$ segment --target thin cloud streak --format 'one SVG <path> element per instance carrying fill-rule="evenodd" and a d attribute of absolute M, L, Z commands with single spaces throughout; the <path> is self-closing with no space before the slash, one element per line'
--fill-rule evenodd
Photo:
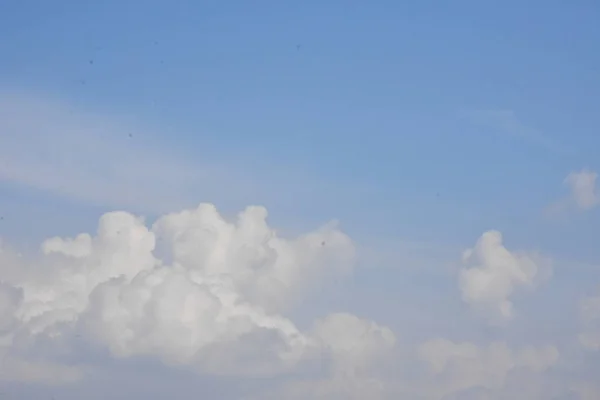
<path fill-rule="evenodd" d="M 506 109 L 473 109 L 459 111 L 459 117 L 474 125 L 495 131 L 501 134 L 507 135 L 536 146 L 556 154 L 563 155 L 571 155 L 575 153 L 575 150 L 553 138 L 546 135 L 537 129 L 531 127 L 526 124 L 518 117 L 514 111 Z"/>

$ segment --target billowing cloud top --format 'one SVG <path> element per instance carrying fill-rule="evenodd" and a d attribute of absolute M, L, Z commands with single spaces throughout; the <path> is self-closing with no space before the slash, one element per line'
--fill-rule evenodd
<path fill-rule="evenodd" d="M 240 214 L 234 223 L 224 220 L 212 204 L 202 204 L 195 209 L 167 215 L 157 220 L 149 229 L 142 219 L 125 212 L 112 212 L 101 217 L 96 235 L 81 234 L 72 239 L 50 238 L 42 244 L 44 259 L 38 264 L 28 266 L 4 254 L 3 270 L 14 272 L 0 288 L 2 315 L 1 323 L 7 344 L 19 349 L 15 344 L 43 340 L 61 341 L 67 335 L 83 335 L 93 343 L 107 348 L 114 357 L 155 356 L 169 364 L 184 365 L 197 370 L 224 373 L 271 373 L 296 365 L 318 347 L 338 340 L 327 333 L 340 327 L 351 343 L 364 343 L 365 351 L 369 351 L 369 340 L 352 336 L 376 327 L 364 327 L 365 322 L 353 317 L 334 315 L 316 324 L 315 334 L 304 333 L 281 314 L 310 291 L 311 286 L 328 275 L 347 274 L 354 263 L 354 244 L 345 234 L 330 226 L 291 240 L 282 239 L 266 223 L 267 211 L 261 207 L 249 207 Z M 157 242 L 165 254 L 165 259 L 156 258 Z M 40 278 L 32 279 L 38 268 L 46 269 Z M 385 340 L 393 341 L 393 333 L 386 331 Z"/>

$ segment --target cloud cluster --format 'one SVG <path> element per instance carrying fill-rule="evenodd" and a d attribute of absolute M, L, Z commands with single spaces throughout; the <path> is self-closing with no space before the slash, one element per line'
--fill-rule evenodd
<path fill-rule="evenodd" d="M 16 259 L 4 260 L 2 267 L 4 283 L 0 286 L 1 330 L 5 346 L 17 351 L 21 344 L 44 340 L 60 341 L 70 335 L 82 335 L 92 343 L 108 349 L 113 357 L 154 356 L 169 365 L 184 365 L 199 371 L 223 374 L 272 374 L 281 372 L 298 364 L 322 347 L 330 346 L 335 359 L 342 357 L 339 345 L 354 348 L 351 359 L 359 365 L 380 348 L 394 342 L 394 335 L 388 330 L 346 314 L 335 314 L 315 323 L 314 332 L 302 332 L 282 314 L 308 293 L 313 285 L 330 276 L 343 275 L 351 271 L 354 261 L 354 245 L 348 237 L 331 225 L 291 240 L 282 238 L 266 224 L 267 212 L 263 207 L 247 207 L 234 222 L 225 221 L 212 204 L 201 204 L 197 208 L 162 216 L 149 229 L 142 219 L 125 212 L 112 212 L 101 217 L 96 236 L 81 234 L 73 238 L 50 238 L 42 244 L 43 260 L 28 268 Z M 163 260 L 154 255 L 161 247 L 166 250 Z M 32 269 L 46 269 L 42 274 L 31 274 Z"/>
<path fill-rule="evenodd" d="M 7 245 L 0 246 L 0 348 L 4 360 L 0 368 L 4 380 L 45 383 L 70 383 L 87 377 L 94 366 L 93 354 L 105 354 L 115 360 L 148 358 L 160 361 L 163 365 L 206 375 L 256 378 L 308 374 L 260 393 L 257 398 L 389 398 L 404 393 L 417 398 L 436 399 L 476 387 L 499 388 L 510 372 L 521 368 L 538 374 L 555 365 L 559 357 L 557 348 L 548 345 L 514 350 L 502 341 L 489 344 L 457 343 L 442 338 L 423 341 L 415 351 L 398 348 L 399 337 L 390 328 L 346 312 L 324 314 L 302 329 L 290 317 L 299 304 L 334 278 L 350 275 L 357 259 L 354 242 L 333 223 L 294 238 L 284 238 L 267 224 L 267 211 L 263 207 L 249 206 L 233 219 L 225 219 L 212 204 L 203 203 L 195 208 L 163 215 L 150 225 L 142 218 L 126 212 L 111 212 L 101 216 L 95 235 L 83 233 L 70 238 L 53 237 L 42 242 L 40 256 L 32 259 L 15 253 Z M 464 267 L 460 272 L 459 287 L 466 302 L 491 317 L 509 318 L 513 312 L 511 293 L 519 286 L 532 286 L 544 267 L 540 257 L 507 251 L 499 231 L 484 232 L 473 248 L 463 254 Z"/>
<path fill-rule="evenodd" d="M 514 347 L 499 339 L 488 342 L 458 341 L 438 336 L 423 339 L 413 347 L 406 347 L 398 334 L 384 325 L 341 310 L 319 316 L 303 326 L 294 321 L 294 312 L 317 291 L 323 291 L 333 279 L 352 276 L 358 257 L 354 242 L 333 223 L 293 238 L 283 237 L 267 223 L 267 209 L 249 205 L 234 218 L 224 218 L 213 204 L 203 203 L 197 207 L 163 215 L 150 224 L 143 218 L 124 211 L 104 213 L 94 234 L 83 233 L 70 237 L 51 237 L 41 243 L 39 256 L 25 257 L 0 241 L 0 381 L 66 385 L 89 378 L 100 356 L 118 361 L 152 359 L 170 368 L 183 369 L 199 375 L 257 379 L 281 377 L 280 382 L 244 398 L 387 399 L 402 397 L 438 400 L 461 399 L 499 399 L 514 396 L 515 390 L 526 390 L 528 398 L 545 398 L 541 377 L 561 364 L 562 357 L 558 347 L 549 343 Z M 498 329 L 506 329 L 515 314 L 515 300 L 519 291 L 533 289 L 552 274 L 552 260 L 534 252 L 508 250 L 499 231 L 485 231 L 472 247 L 463 252 L 456 287 L 464 303 Z M 600 350 L 600 296 L 588 296 L 580 302 L 581 333 L 576 338 L 582 349 Z M 596 174 L 585 170 L 572 174 L 564 181 L 572 187 L 572 203 L 584 210 L 597 205 Z M 568 396 L 585 399 L 599 392 L 587 381 L 565 384 Z M 525 375 L 531 381 L 518 380 Z"/>

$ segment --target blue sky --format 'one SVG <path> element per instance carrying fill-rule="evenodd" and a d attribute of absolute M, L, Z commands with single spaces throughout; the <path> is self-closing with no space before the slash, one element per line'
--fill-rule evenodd
<path fill-rule="evenodd" d="M 565 205 L 576 196 L 563 181 L 572 172 L 600 170 L 600 113 L 599 6 L 593 2 L 433 2 L 351 1 L 305 2 L 127 1 L 23 1 L 4 1 L 0 6 L 0 160 L 0 206 L 3 216 L 0 237 L 18 247 L 35 245 L 48 236 L 93 232 L 101 214 L 118 208 L 155 218 L 201 202 L 212 202 L 226 214 L 236 213 L 248 204 L 265 205 L 273 225 L 283 232 L 304 232 L 334 218 L 363 251 L 363 262 L 383 271 L 359 270 L 352 290 L 380 299 L 362 303 L 349 291 L 321 300 L 333 307 L 348 307 L 379 315 L 391 327 L 401 327 L 404 320 L 389 317 L 386 295 L 404 303 L 407 320 L 453 330 L 450 321 L 436 321 L 435 312 L 423 320 L 410 314 L 458 289 L 438 265 L 460 262 L 460 251 L 473 245 L 484 231 L 501 230 L 508 249 L 540 251 L 556 260 L 553 280 L 521 305 L 551 326 L 553 308 L 575 307 L 579 291 L 592 290 L 600 278 L 599 208 L 578 209 Z M 465 325 L 477 323 L 458 301 L 447 306 Z M 497 335 L 522 341 L 529 337 L 524 328 L 508 328 Z M 562 210 L 559 216 L 545 212 L 553 203 Z M 396 267 L 413 263 L 417 272 Z"/>
<path fill-rule="evenodd" d="M 526 6 L 497 3 L 466 2 L 445 8 L 426 3 L 416 6 L 382 2 L 370 5 L 338 2 L 291 4 L 191 2 L 169 5 L 165 2 L 137 3 L 60 2 L 46 5 L 10 1 L 3 6 L 0 78 L 3 86 L 52 96 L 96 112 L 122 115 L 151 127 L 158 141 L 191 160 L 213 157 L 237 163 L 236 168 L 269 171 L 285 168 L 299 170 L 330 185 L 356 187 L 356 192 L 369 190 L 368 203 L 377 210 L 373 230 L 385 229 L 385 234 L 417 235 L 425 240 L 467 238 L 488 227 L 521 230 L 526 219 L 528 235 L 544 235 L 545 225 L 539 230 L 536 211 L 561 190 L 557 184 L 570 169 L 596 166 L 598 85 L 595 73 L 599 60 L 593 49 L 600 34 L 595 26 L 599 10 L 589 4 Z M 509 110 L 523 128 L 557 143 L 556 149 L 502 128 L 502 122 L 492 121 L 490 126 L 474 125 L 460 115 L 481 110 Z M 321 218 L 336 217 L 350 224 L 365 200 L 337 199 L 323 210 Z M 259 199 L 276 205 L 277 199 Z"/>

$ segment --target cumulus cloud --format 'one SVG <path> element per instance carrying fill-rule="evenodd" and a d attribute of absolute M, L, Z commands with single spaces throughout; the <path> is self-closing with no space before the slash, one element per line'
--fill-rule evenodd
<path fill-rule="evenodd" d="M 538 278 L 549 272 L 549 262 L 535 254 L 512 252 L 504 247 L 502 234 L 497 231 L 486 231 L 478 240 L 474 248 L 466 250 L 463 254 L 463 266 L 459 275 L 459 284 L 463 300 L 477 310 L 482 311 L 493 321 L 498 322 L 512 318 L 515 314 L 511 296 L 518 287 L 532 287 Z"/>
<path fill-rule="evenodd" d="M 557 347 L 546 344 L 514 347 L 499 339 L 486 345 L 468 341 L 458 342 L 445 339 L 421 340 L 408 346 L 402 342 L 402 329 L 397 332 L 382 324 L 348 312 L 322 313 L 303 325 L 296 322 L 293 316 L 299 305 L 333 278 L 351 276 L 357 259 L 355 242 L 333 223 L 294 237 L 283 237 L 267 223 L 267 210 L 258 206 L 247 207 L 234 218 L 224 218 L 213 204 L 204 203 L 194 208 L 166 214 L 150 223 L 140 216 L 121 211 L 106 213 L 99 219 L 97 231 L 66 237 L 51 237 L 41 243 L 39 256 L 22 256 L 5 244 L 0 247 L 0 349 L 3 361 L 0 365 L 0 381 L 65 385 L 88 379 L 98 370 L 98 358 L 106 357 L 115 363 L 151 359 L 172 370 L 225 379 L 270 379 L 271 384 L 235 397 L 249 399 L 382 399 L 411 398 L 429 400 L 500 398 L 491 396 L 504 391 L 515 375 L 525 374 L 533 379 L 550 371 L 561 361 Z M 512 252 L 505 248 L 499 231 L 484 232 L 473 248 L 465 251 L 459 281 L 464 301 L 491 318 L 506 319 L 512 317 L 512 295 L 518 287 L 533 287 L 549 267 L 544 259 L 534 254 Z M 546 398 L 533 390 L 527 398 Z"/>
<path fill-rule="evenodd" d="M 317 321 L 311 331 L 302 332 L 292 321 L 283 315 L 325 278 L 349 274 L 354 264 L 354 246 L 350 238 L 331 224 L 293 239 L 282 238 L 266 223 L 267 213 L 263 207 L 248 207 L 233 221 L 225 220 L 212 204 L 201 204 L 196 208 L 162 216 L 149 228 L 141 218 L 125 212 L 111 212 L 102 216 L 95 235 L 81 234 L 73 238 L 50 238 L 42 244 L 42 259 L 29 266 L 17 257 L 3 257 L 0 291 L 0 331 L 3 349 L 24 372 L 22 376 L 38 377 L 44 368 L 68 380 L 81 376 L 69 369 L 48 368 L 27 358 L 40 342 L 50 343 L 68 353 L 67 339 L 79 336 L 91 345 L 107 349 L 114 358 L 153 357 L 168 365 L 190 368 L 194 371 L 215 374 L 269 375 L 281 373 L 317 355 L 327 354 L 336 373 L 365 367 L 394 344 L 395 338 L 390 330 L 349 314 L 334 314 Z M 165 250 L 163 259 L 156 255 L 158 242 Z M 40 274 L 30 274 L 34 270 L 45 270 Z"/>

